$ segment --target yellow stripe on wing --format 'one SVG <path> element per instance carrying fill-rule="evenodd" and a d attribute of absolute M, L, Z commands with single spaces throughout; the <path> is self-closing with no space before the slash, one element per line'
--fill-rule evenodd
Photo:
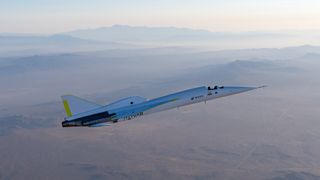
<path fill-rule="evenodd" d="M 64 107 L 67 115 L 68 117 L 72 116 L 72 114 L 67 100 L 63 100 Z"/>

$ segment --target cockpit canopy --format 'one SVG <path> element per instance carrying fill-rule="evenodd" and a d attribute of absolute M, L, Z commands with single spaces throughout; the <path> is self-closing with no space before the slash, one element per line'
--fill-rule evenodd
<path fill-rule="evenodd" d="M 223 89 L 225 87 L 223 86 L 219 86 L 221 87 L 215 86 L 213 88 L 210 86 L 208 86 L 208 90 L 212 90 Z"/>

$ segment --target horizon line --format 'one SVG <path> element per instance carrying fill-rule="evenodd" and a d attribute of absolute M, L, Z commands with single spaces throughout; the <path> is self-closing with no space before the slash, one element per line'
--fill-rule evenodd
<path fill-rule="evenodd" d="M 295 33 L 307 31 L 309 32 L 312 31 L 320 31 L 320 29 L 284 29 L 264 30 L 254 30 L 226 31 L 214 31 L 203 28 L 196 28 L 181 26 L 158 26 L 138 25 L 118 24 L 112 24 L 114 25 L 106 26 L 101 26 L 82 28 L 75 28 L 71 30 L 68 30 L 51 33 L 41 32 L 18 32 L 10 31 L 12 32 L 5 31 L 1 32 L 0 30 L 0 35 L 6 35 L 4 34 L 13 35 L 38 35 L 36 36 L 43 35 L 54 35 L 67 33 L 75 31 L 97 30 L 99 29 L 108 28 L 119 27 L 140 28 L 148 28 L 152 29 L 163 28 L 167 28 L 182 29 L 196 31 L 205 31 L 209 33 L 228 33 L 232 34 L 243 33 L 286 33 L 290 32 Z"/>

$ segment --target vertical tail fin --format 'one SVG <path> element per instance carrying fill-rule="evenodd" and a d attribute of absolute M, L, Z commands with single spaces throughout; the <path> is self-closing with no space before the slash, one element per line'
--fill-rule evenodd
<path fill-rule="evenodd" d="M 101 105 L 96 104 L 72 95 L 65 95 L 61 97 L 63 102 L 64 107 L 66 112 L 67 117 L 73 116 L 73 115 L 81 113 L 95 109 L 101 107 Z"/>

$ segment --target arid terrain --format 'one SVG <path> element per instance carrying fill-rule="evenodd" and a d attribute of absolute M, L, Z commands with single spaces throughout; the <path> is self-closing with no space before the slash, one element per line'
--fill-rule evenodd
<path fill-rule="evenodd" d="M 146 48 L 142 47 L 130 49 L 124 48 L 109 50 L 84 52 L 54 53 L 34 55 L 5 56 L 0 58 L 0 179 L 165 179 L 257 179 L 274 180 L 305 179 L 309 180 L 320 179 L 320 88 L 319 69 L 320 47 L 312 46 L 301 46 L 278 49 L 250 49 L 215 51 L 178 47 Z M 61 123 L 65 115 L 60 98 L 62 94 L 74 94 L 102 104 L 109 103 L 121 97 L 136 95 L 150 98 L 201 85 L 237 85 L 256 86 L 265 85 L 269 87 L 245 93 L 155 114 L 101 128 L 62 128 Z"/>

